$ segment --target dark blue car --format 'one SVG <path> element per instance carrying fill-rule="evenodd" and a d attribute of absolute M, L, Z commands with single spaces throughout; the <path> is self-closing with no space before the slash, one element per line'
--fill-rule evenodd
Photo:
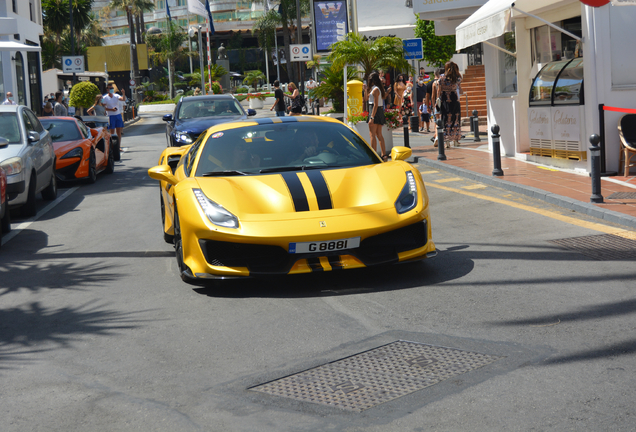
<path fill-rule="evenodd" d="M 190 144 L 196 140 L 200 134 L 210 127 L 220 123 L 245 119 L 249 116 L 256 115 L 256 110 L 250 109 L 246 112 L 235 97 L 231 95 L 208 95 L 202 96 L 183 97 L 177 105 L 173 114 L 167 114 L 163 118 L 167 126 L 166 134 L 168 146 L 181 146 Z"/>

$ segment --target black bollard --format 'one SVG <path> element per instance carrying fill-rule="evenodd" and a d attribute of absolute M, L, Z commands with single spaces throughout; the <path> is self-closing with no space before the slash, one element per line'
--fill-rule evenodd
<path fill-rule="evenodd" d="M 409 129 L 408 116 L 404 115 L 406 116 L 403 116 L 403 121 L 404 141 L 404 146 L 410 148 L 409 137 Z"/>
<path fill-rule="evenodd" d="M 445 154 L 444 133 L 443 123 L 441 119 L 436 120 L 437 127 L 437 131 L 438 151 L 438 155 L 437 159 L 440 160 L 447 160 L 447 159 Z"/>
<path fill-rule="evenodd" d="M 470 132 L 474 132 L 474 116 L 471 115 L 469 118 Z"/>
<path fill-rule="evenodd" d="M 600 203 L 604 202 L 603 197 L 601 194 L 601 149 L 598 145 L 600 141 L 600 136 L 596 134 L 592 134 L 589 138 L 589 140 L 592 145 L 589 149 L 591 154 L 591 167 L 592 189 L 592 195 L 590 199 L 590 203 Z"/>
<path fill-rule="evenodd" d="M 479 121 L 478 112 L 477 110 L 473 110 L 473 126 L 474 138 L 474 142 L 481 142 L 481 140 L 479 134 Z"/>
<path fill-rule="evenodd" d="M 319 116 L 320 114 L 320 104 L 319 100 L 315 100 L 314 102 L 314 106 L 316 111 L 315 110 L 315 115 Z"/>
<path fill-rule="evenodd" d="M 411 132 L 419 132 L 419 118 L 416 116 L 412 116 L 409 120 L 410 122 Z"/>
<path fill-rule="evenodd" d="M 491 129 L 492 133 L 493 133 L 492 137 L 493 147 L 493 167 L 492 176 L 503 176 L 504 174 L 501 168 L 500 140 L 500 136 L 499 133 L 500 129 L 498 125 L 494 124 Z"/>

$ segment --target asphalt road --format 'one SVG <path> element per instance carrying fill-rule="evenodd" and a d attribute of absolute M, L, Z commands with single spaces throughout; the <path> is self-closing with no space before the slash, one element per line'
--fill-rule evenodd
<path fill-rule="evenodd" d="M 540 202 L 420 166 L 430 195 L 434 239 L 440 252 L 436 258 L 417 263 L 356 271 L 243 281 L 226 281 L 220 286 L 197 288 L 184 284 L 178 277 L 173 247 L 163 241 L 160 224 L 158 185 L 146 175 L 165 146 L 164 128 L 158 114 L 127 128 L 122 142 L 126 150 L 112 175 L 101 174 L 94 185 L 74 184 L 60 191 L 60 198 L 50 208 L 42 201 L 37 220 L 16 220 L 0 251 L 0 431 L 470 431 L 592 430 L 631 431 L 636 429 L 636 313 L 634 260 L 599 260 L 559 245 L 555 241 L 622 231 L 618 228 Z M 414 342 L 456 357 L 480 352 L 492 361 L 360 412 L 254 391 L 252 387 L 402 340 Z M 438 360 L 442 374 L 452 369 L 453 361 Z M 348 371 L 341 380 L 356 384 Z M 330 387 L 325 393 L 347 394 Z"/>

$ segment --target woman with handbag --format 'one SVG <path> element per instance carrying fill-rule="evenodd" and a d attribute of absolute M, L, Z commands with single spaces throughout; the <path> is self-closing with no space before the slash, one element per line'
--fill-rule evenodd
<path fill-rule="evenodd" d="M 380 155 L 384 161 L 387 161 L 389 156 L 385 149 L 385 142 L 382 133 L 382 126 L 387 122 L 384 113 L 384 101 L 386 94 L 384 87 L 377 72 L 373 72 L 369 77 L 369 85 L 371 89 L 368 96 L 369 108 L 369 116 L 367 121 L 368 123 L 371 140 L 371 146 L 377 153 L 377 140 L 380 144 Z"/>
<path fill-rule="evenodd" d="M 434 132 L 435 133 L 434 140 L 434 147 L 438 147 L 437 130 L 437 121 L 440 117 L 441 102 L 439 88 L 439 82 L 444 72 L 444 68 L 439 68 L 434 71 L 435 79 L 433 82 L 432 89 L 431 97 L 432 105 L 431 110 L 433 114 Z"/>
<path fill-rule="evenodd" d="M 405 116 L 408 122 L 411 116 L 413 116 L 413 112 L 412 89 L 412 85 L 411 81 L 406 83 L 406 88 L 403 94 L 402 100 L 402 104 L 400 110 L 401 116 L 403 120 Z"/>
<path fill-rule="evenodd" d="M 302 98 L 296 86 L 293 82 L 289 82 L 288 88 L 291 89 L 292 93 L 291 95 L 285 95 L 291 99 L 291 103 L 290 116 L 297 116 L 302 114 Z"/>

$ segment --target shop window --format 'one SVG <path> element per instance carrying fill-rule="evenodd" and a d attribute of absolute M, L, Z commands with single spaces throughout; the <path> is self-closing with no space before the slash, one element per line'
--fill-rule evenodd
<path fill-rule="evenodd" d="M 517 62 L 515 57 L 502 51 L 498 50 L 499 62 L 499 89 L 500 93 L 517 94 Z M 514 28 L 513 31 L 506 33 L 497 39 L 497 45 L 515 54 L 516 50 L 516 44 Z"/>
<path fill-rule="evenodd" d="M 157 3 L 157 9 L 160 10 L 165 10 L 166 8 L 165 0 L 158 0 Z"/>
<path fill-rule="evenodd" d="M 17 0 L 12 0 L 12 4 L 13 12 L 17 14 L 18 13 L 17 6 Z"/>
<path fill-rule="evenodd" d="M 22 105 L 26 105 L 26 92 L 24 70 L 24 62 L 23 58 L 22 53 L 18 51 L 15 54 L 15 69 L 16 77 L 17 95 L 17 99 L 18 104 Z"/>
<path fill-rule="evenodd" d="M 569 35 L 546 25 L 539 27 L 532 29 L 532 57 L 533 63 L 541 65 L 551 61 L 568 60 L 577 57 L 582 56 L 582 51 L 580 47 L 580 43 Z M 577 17 L 570 19 L 553 23 L 555 25 L 579 37 L 582 37 L 581 17 Z"/>
<path fill-rule="evenodd" d="M 636 36 L 636 16 L 632 13 L 626 13 L 626 8 L 622 7 L 611 7 L 609 11 L 610 15 L 609 28 L 609 33 L 610 41 L 615 42 L 609 44 L 610 50 L 610 57 L 612 86 L 618 87 L 627 86 L 632 90 L 636 84 L 636 74 L 634 74 L 633 59 L 636 58 L 636 44 L 634 43 Z"/>
<path fill-rule="evenodd" d="M 187 4 L 187 0 L 177 0 L 177 6 L 186 6 Z"/>

